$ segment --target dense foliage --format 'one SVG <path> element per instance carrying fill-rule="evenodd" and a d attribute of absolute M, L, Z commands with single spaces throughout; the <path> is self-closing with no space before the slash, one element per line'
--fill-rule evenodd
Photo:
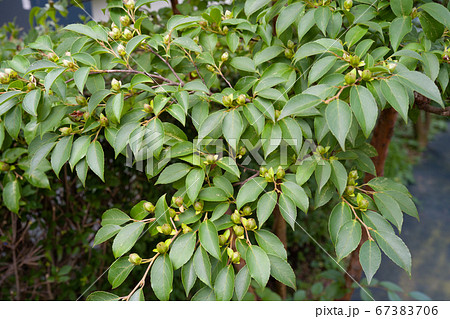
<path fill-rule="evenodd" d="M 235 2 L 231 5 L 205 7 L 205 2 L 191 1 L 177 7 L 181 14 L 147 12 L 143 6 L 154 1 L 146 0 L 109 1 L 111 23 L 105 26 L 92 22 L 68 25 L 61 31 L 36 37 L 8 61 L 2 61 L 0 108 L 0 134 L 3 206 L 23 219 L 36 217 L 40 209 L 54 216 L 58 202 L 30 208 L 30 203 L 39 203 L 40 189 L 57 189 L 54 175 L 98 190 L 92 201 L 105 211 L 93 242 L 94 246 L 111 240 L 114 260 L 107 274 L 113 290 L 121 286 L 134 269 L 143 268 L 142 278 L 133 283 L 124 296 L 102 291 L 91 294 L 89 300 L 142 300 L 145 293 L 161 300 L 170 299 L 174 281 L 194 300 L 239 300 L 263 293 L 270 277 L 295 290 L 299 282 L 287 259 L 286 245 L 268 225 L 286 222 L 290 227 L 305 230 L 302 213 L 319 223 L 325 221 L 339 263 L 363 242 L 358 256 L 369 283 L 381 264 L 381 251 L 405 271 L 411 272 L 411 254 L 394 229 L 401 231 L 404 213 L 418 219 L 418 213 L 406 186 L 381 176 L 363 183 L 364 174 L 377 175 L 371 159 L 377 152 L 368 142 L 382 109 L 394 108 L 406 123 L 415 111 L 415 99 L 419 96 L 439 108 L 448 103 L 450 11 L 437 2 L 404 0 L 324 1 L 251 0 Z M 329 297 L 340 298 L 346 290 L 339 286 Z M 144 192 L 153 192 L 145 200 L 129 203 Z M 70 268 L 55 271 L 55 280 L 68 274 Z M 89 218 L 74 223 L 87 228 Z M 152 245 L 138 245 L 152 236 Z M 79 180 L 66 177 L 74 170 Z M 65 202 L 77 201 L 76 194 Z M 119 193 L 133 189 L 133 193 Z"/>

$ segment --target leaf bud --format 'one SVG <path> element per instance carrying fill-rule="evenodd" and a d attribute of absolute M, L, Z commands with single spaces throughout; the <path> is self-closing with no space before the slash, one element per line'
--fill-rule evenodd
<path fill-rule="evenodd" d="M 134 265 L 140 265 L 142 261 L 142 259 L 138 254 L 134 253 L 133 253 L 129 255 L 128 261 Z"/>
<path fill-rule="evenodd" d="M 227 10 L 226 10 L 224 15 L 225 19 L 229 19 L 233 18 L 233 13 L 231 11 Z"/>
<path fill-rule="evenodd" d="M 143 107 L 145 112 L 148 113 L 152 113 L 153 111 L 153 99 L 152 101 L 151 99 L 150 104 L 145 103 Z"/>
<path fill-rule="evenodd" d="M 147 212 L 152 213 L 155 211 L 155 206 L 150 202 L 145 202 L 143 205 L 143 207 Z"/>
<path fill-rule="evenodd" d="M 226 251 L 227 251 L 227 254 L 230 259 L 231 259 L 232 256 L 234 252 L 233 249 L 232 249 L 228 247 Z"/>
<path fill-rule="evenodd" d="M 215 71 L 215 69 L 212 65 L 208 64 L 206 67 L 208 71 L 213 72 Z"/>
<path fill-rule="evenodd" d="M 246 154 L 247 150 L 245 147 L 241 146 L 239 150 L 239 155 L 244 156 Z"/>
<path fill-rule="evenodd" d="M 397 64 L 395 63 L 388 63 L 387 67 L 391 73 L 395 71 Z"/>
<path fill-rule="evenodd" d="M 133 36 L 133 32 L 129 29 L 128 28 L 124 30 L 123 35 L 124 39 L 128 40 L 132 39 Z"/>
<path fill-rule="evenodd" d="M 227 34 L 229 30 L 230 29 L 226 26 L 225 25 L 222 29 L 222 32 L 225 34 Z"/>
<path fill-rule="evenodd" d="M 214 164 L 216 161 L 216 159 L 214 155 L 212 154 L 208 154 L 206 157 L 206 162 L 209 164 Z"/>
<path fill-rule="evenodd" d="M 165 242 L 161 242 L 157 244 L 156 248 L 157 252 L 161 254 L 165 254 L 168 250 L 169 247 L 167 246 Z"/>
<path fill-rule="evenodd" d="M 281 112 L 281 111 L 277 109 L 276 111 L 275 109 L 275 120 L 278 120 L 279 116 L 280 118 Z"/>
<path fill-rule="evenodd" d="M 32 90 L 36 88 L 36 86 L 33 82 L 29 82 L 28 84 L 27 82 L 27 88 L 28 90 Z"/>
<path fill-rule="evenodd" d="M 0 72 L 0 83 L 3 84 L 8 84 L 10 80 L 10 79 L 9 75 L 3 72 Z"/>
<path fill-rule="evenodd" d="M 126 55 L 126 51 L 125 47 L 121 44 L 117 47 L 117 52 L 118 52 L 121 57 L 122 55 L 122 57 Z"/>
<path fill-rule="evenodd" d="M 166 45 L 167 45 L 169 44 L 171 39 L 171 35 L 170 34 L 166 34 L 163 39 L 163 43 Z"/>
<path fill-rule="evenodd" d="M 47 56 L 49 60 L 53 62 L 57 62 L 59 58 L 54 52 L 50 52 Z"/>
<path fill-rule="evenodd" d="M 135 6 L 135 0 L 124 0 L 125 9 L 126 7 L 129 10 L 134 10 Z"/>

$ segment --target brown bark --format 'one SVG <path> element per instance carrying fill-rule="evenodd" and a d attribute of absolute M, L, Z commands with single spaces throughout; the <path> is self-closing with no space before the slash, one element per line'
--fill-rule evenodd
<path fill-rule="evenodd" d="M 394 131 L 394 129 L 398 114 L 393 108 L 389 108 L 382 111 L 374 130 L 371 142 L 371 145 L 378 151 L 378 156 L 371 158 L 375 166 L 377 176 L 383 176 L 384 172 L 385 162 L 387 157 L 389 145 L 391 141 Z M 367 234 L 365 232 L 356 250 L 350 255 L 350 260 L 347 269 L 347 273 L 345 276 L 345 284 L 348 291 L 346 295 L 341 300 L 350 300 L 354 290 L 355 289 L 351 287 L 355 280 L 359 282 L 362 275 L 362 268 L 359 259 L 359 251 L 362 244 L 367 238 Z M 366 183 L 376 176 L 367 173 L 365 176 L 364 181 Z"/>
<path fill-rule="evenodd" d="M 273 212 L 274 214 L 274 218 L 273 231 L 284 245 L 285 249 L 287 249 L 287 226 L 286 222 L 282 216 L 280 212 L 280 210 L 278 204 L 277 204 Z M 283 300 L 285 300 L 287 296 L 287 290 L 286 285 L 283 284 L 277 281 L 276 282 L 276 291 L 280 296 Z"/>
<path fill-rule="evenodd" d="M 178 0 L 171 0 L 171 4 L 173 13 L 175 15 L 180 14 L 180 12 L 177 8 L 178 2 Z"/>

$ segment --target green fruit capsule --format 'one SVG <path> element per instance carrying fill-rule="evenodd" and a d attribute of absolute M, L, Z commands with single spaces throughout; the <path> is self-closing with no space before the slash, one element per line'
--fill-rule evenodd
<path fill-rule="evenodd" d="M 206 157 L 206 162 L 209 164 L 214 164 L 216 162 L 215 157 L 214 155 L 210 154 L 209 153 Z"/>
<path fill-rule="evenodd" d="M 3 84 L 8 84 L 10 80 L 10 79 L 9 75 L 3 72 L 0 72 L 0 83 Z"/>
<path fill-rule="evenodd" d="M 180 196 L 180 197 L 175 198 L 174 202 L 177 207 L 181 207 L 183 204 L 183 197 Z"/>
<path fill-rule="evenodd" d="M 244 228 L 241 226 L 235 225 L 233 228 L 233 230 L 237 237 L 240 237 L 244 235 Z"/>
<path fill-rule="evenodd" d="M 353 4 L 353 1 L 351 0 L 345 0 L 344 4 L 344 8 L 348 11 L 352 8 Z"/>
<path fill-rule="evenodd" d="M 291 59 L 294 55 L 294 53 L 292 49 L 288 48 L 286 48 L 284 52 L 286 58 Z"/>
<path fill-rule="evenodd" d="M 108 126 L 109 120 L 102 114 L 100 114 L 100 119 L 99 119 L 101 126 L 105 127 Z"/>
<path fill-rule="evenodd" d="M 118 79 L 113 78 L 111 82 L 111 88 L 115 91 L 119 91 L 121 88 L 121 81 L 116 80 Z"/>
<path fill-rule="evenodd" d="M 8 171 L 10 170 L 10 166 L 9 164 L 4 162 L 0 162 L 0 171 Z"/>
<path fill-rule="evenodd" d="M 199 202 L 195 202 L 194 205 L 193 204 L 195 210 L 198 211 L 202 211 L 204 206 L 203 202 L 201 201 L 197 201 Z"/>
<path fill-rule="evenodd" d="M 58 130 L 61 132 L 61 135 L 65 136 L 69 135 L 72 131 L 72 128 L 68 127 L 62 127 Z"/>
<path fill-rule="evenodd" d="M 354 180 L 358 179 L 359 175 L 358 177 L 358 172 L 357 170 L 353 170 L 351 171 L 350 171 L 348 175 L 349 179 L 356 179 Z"/>
<path fill-rule="evenodd" d="M 151 202 L 147 202 L 143 204 L 144 209 L 148 212 L 153 213 L 155 211 L 155 207 Z"/>
<path fill-rule="evenodd" d="M 351 185 L 347 186 L 345 190 L 345 194 L 349 196 L 354 196 L 355 186 Z"/>
<path fill-rule="evenodd" d="M 293 49 L 293 48 L 295 45 L 293 41 L 292 40 L 288 40 L 287 45 L 287 46 L 289 49 Z"/>
<path fill-rule="evenodd" d="M 175 210 L 171 208 L 169 210 L 169 215 L 171 218 L 175 218 L 177 214 Z"/>
<path fill-rule="evenodd" d="M 232 106 L 233 100 L 233 94 L 229 94 L 231 95 L 224 95 L 222 99 L 222 101 L 223 105 L 228 107 Z"/>
<path fill-rule="evenodd" d="M 279 166 L 276 173 L 277 179 L 283 179 L 285 176 L 285 170 L 280 166 Z"/>
<path fill-rule="evenodd" d="M 368 81 L 372 80 L 372 73 L 371 71 L 366 69 L 362 72 L 361 77 L 364 81 Z"/>
<path fill-rule="evenodd" d="M 227 240 L 227 239 L 224 235 L 220 235 L 218 236 L 219 238 L 219 246 L 224 246 L 226 244 Z"/>
<path fill-rule="evenodd" d="M 241 222 L 241 216 L 239 212 L 237 211 L 235 211 L 231 216 L 231 218 L 232 222 L 236 224 L 240 224 Z"/>
<path fill-rule="evenodd" d="M 156 248 L 158 253 L 163 254 L 165 254 L 168 250 L 168 246 L 163 242 L 161 242 L 157 244 Z"/>
<path fill-rule="evenodd" d="M 368 200 L 363 198 L 359 202 L 358 208 L 362 211 L 366 211 L 369 206 L 369 202 Z"/>
<path fill-rule="evenodd" d="M 87 105 L 87 101 L 85 97 L 83 96 L 77 96 L 76 99 L 77 104 L 81 106 L 85 106 Z"/>
<path fill-rule="evenodd" d="M 161 226 L 161 233 L 163 233 L 165 235 L 170 235 L 172 231 L 172 227 L 168 224 L 165 224 Z"/>
<path fill-rule="evenodd" d="M 129 16 L 127 15 L 125 15 L 120 17 L 120 22 L 122 25 L 122 26 L 126 27 L 130 25 L 131 20 Z"/>
<path fill-rule="evenodd" d="M 134 265 L 140 265 L 142 261 L 142 259 L 138 254 L 134 253 L 133 253 L 129 255 L 128 261 Z"/>
<path fill-rule="evenodd" d="M 224 62 L 226 62 L 229 58 L 229 54 L 228 52 L 224 52 L 221 57 L 221 61 Z"/>
<path fill-rule="evenodd" d="M 267 172 L 268 171 L 267 168 L 266 168 L 262 166 L 261 165 L 259 172 L 260 170 L 260 176 L 263 176 L 261 177 L 265 176 L 265 175 Z"/>
<path fill-rule="evenodd" d="M 355 72 L 351 71 L 346 74 L 344 80 L 345 78 L 345 83 L 349 85 L 351 85 L 355 83 L 356 81 L 356 76 Z"/>
<path fill-rule="evenodd" d="M 236 100 L 238 105 L 242 105 L 241 106 L 246 104 L 246 96 L 243 94 L 242 94 L 238 96 L 237 100 Z"/>
<path fill-rule="evenodd" d="M 253 218 L 249 218 L 247 221 L 247 223 L 246 228 L 250 230 L 253 230 L 257 228 L 257 224 L 255 219 Z"/>
<path fill-rule="evenodd" d="M 247 216 L 252 214 L 252 210 L 250 206 L 245 206 L 242 210 L 242 214 L 243 216 Z"/>
<path fill-rule="evenodd" d="M 145 112 L 148 113 L 152 113 L 153 111 L 153 100 L 149 103 L 151 104 L 145 103 L 143 107 Z"/>
<path fill-rule="evenodd" d="M 235 264 L 239 264 L 240 262 L 241 257 L 239 251 L 238 253 L 237 251 L 233 253 L 231 259 L 231 261 Z"/>

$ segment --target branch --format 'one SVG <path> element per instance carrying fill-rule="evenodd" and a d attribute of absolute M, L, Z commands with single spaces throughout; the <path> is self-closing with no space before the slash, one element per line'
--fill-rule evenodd
<path fill-rule="evenodd" d="M 426 97 L 417 92 L 414 92 L 415 101 L 415 105 L 417 108 L 426 112 L 435 114 L 443 116 L 450 116 L 450 106 L 448 106 L 444 108 L 435 107 L 431 105 L 430 104 L 430 100 Z"/>
<path fill-rule="evenodd" d="M 165 59 L 155 51 L 148 45 L 147 46 L 147 47 L 151 53 L 152 52 L 155 55 L 162 61 L 167 65 L 174 75 L 178 80 L 180 82 L 181 86 L 184 86 L 184 83 L 172 67 L 166 59 Z"/>

